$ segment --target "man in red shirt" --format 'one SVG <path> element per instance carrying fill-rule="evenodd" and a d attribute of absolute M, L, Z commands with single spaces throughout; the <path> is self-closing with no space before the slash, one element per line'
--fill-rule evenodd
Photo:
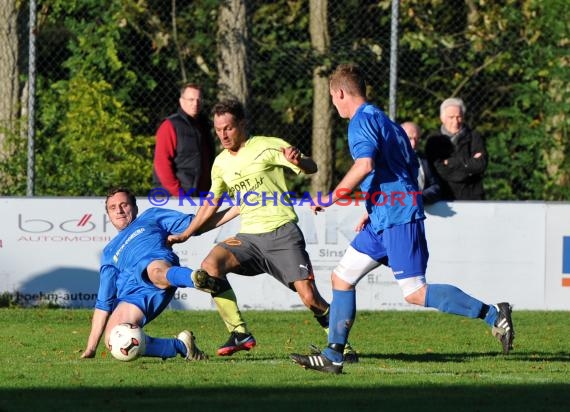
<path fill-rule="evenodd" d="M 155 183 L 163 187 L 173 196 L 198 196 L 200 192 L 207 192 L 211 186 L 210 173 L 215 153 L 214 144 L 209 121 L 200 112 L 202 100 L 201 88 L 197 84 L 189 83 L 181 87 L 178 110 L 163 121 L 156 133 L 156 140 L 153 175 Z"/>

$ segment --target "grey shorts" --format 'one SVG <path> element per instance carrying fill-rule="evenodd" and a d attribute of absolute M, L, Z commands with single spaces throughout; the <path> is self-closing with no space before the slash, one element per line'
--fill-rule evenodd
<path fill-rule="evenodd" d="M 267 273 L 286 286 L 294 290 L 293 282 L 306 279 L 314 279 L 313 272 L 309 256 L 306 250 L 306 243 L 302 232 L 295 223 L 290 222 L 271 232 L 259 234 L 249 234 L 239 233 L 235 236 L 227 239 L 217 245 L 231 252 L 240 263 L 240 267 L 232 272 L 246 276 L 254 276 L 263 273 Z"/>

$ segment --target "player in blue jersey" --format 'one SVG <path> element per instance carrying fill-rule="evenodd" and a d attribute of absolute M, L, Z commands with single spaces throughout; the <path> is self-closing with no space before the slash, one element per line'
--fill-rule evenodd
<path fill-rule="evenodd" d="M 105 205 L 110 221 L 119 232 L 104 249 L 101 260 L 99 289 L 92 320 L 91 331 L 82 358 L 94 358 L 101 337 L 105 334 L 105 343 L 107 347 L 109 334 L 113 327 L 121 323 L 137 324 L 142 327 L 152 321 L 168 306 L 174 295 L 177 287 L 194 287 L 192 269 L 180 266 L 178 257 L 167 244 L 168 235 L 182 232 L 188 227 L 194 216 L 173 210 L 158 208 L 148 209 L 139 216 L 135 197 L 128 189 L 118 188 L 110 191 L 107 196 Z M 171 358 L 180 355 L 188 360 L 202 360 L 208 357 L 196 346 L 193 332 L 184 330 L 175 338 L 157 338 L 146 336 L 145 352 L 141 356 Z M 202 232 L 221 225 L 239 214 L 238 208 L 224 210 L 218 214 L 203 227 Z"/>
<path fill-rule="evenodd" d="M 492 329 L 492 333 L 501 343 L 504 354 L 512 349 L 514 331 L 511 315 L 511 306 L 505 302 L 494 305 L 488 305 L 466 294 L 455 286 L 444 284 L 427 284 L 425 276 L 428 258 L 428 251 L 424 229 L 424 210 L 417 184 L 418 161 L 404 131 L 378 108 L 367 102 L 364 77 L 356 65 L 339 65 L 330 78 L 330 92 L 333 104 L 341 117 L 350 119 L 348 127 L 348 144 L 354 163 L 332 193 L 330 202 L 320 202 L 330 205 L 352 191 L 359 185 L 366 198 L 366 213 L 357 225 L 358 233 L 333 271 L 332 276 L 333 297 L 330 308 L 330 322 L 327 348 L 318 354 L 309 355 L 291 354 L 292 360 L 305 368 L 332 373 L 341 373 L 343 366 L 343 349 L 355 319 L 356 309 L 355 285 L 370 271 L 382 264 L 390 266 L 407 303 L 438 309 L 443 312 L 484 320 Z M 312 208 L 315 213 L 323 210 L 324 206 L 315 201 Z"/>

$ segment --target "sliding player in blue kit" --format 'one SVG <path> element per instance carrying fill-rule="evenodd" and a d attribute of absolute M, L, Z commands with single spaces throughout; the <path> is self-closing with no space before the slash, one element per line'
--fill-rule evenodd
<path fill-rule="evenodd" d="M 366 198 L 366 213 L 357 224 L 358 233 L 332 273 L 333 296 L 330 308 L 328 347 L 318 354 L 309 355 L 291 354 L 292 360 L 305 368 L 324 372 L 340 374 L 343 368 L 343 350 L 356 317 L 356 300 L 355 285 L 370 271 L 382 264 L 390 266 L 407 303 L 438 309 L 442 312 L 482 319 L 492 328 L 492 333 L 501 343 L 504 354 L 512 349 L 514 329 L 511 317 L 511 305 L 505 302 L 494 305 L 488 305 L 468 295 L 456 287 L 448 284 L 427 284 L 425 275 L 429 256 L 424 229 L 424 210 L 417 184 L 418 160 L 403 129 L 391 120 L 379 109 L 366 101 L 366 88 L 364 77 L 356 65 L 340 65 L 330 77 L 330 92 L 333 104 L 341 117 L 350 119 L 348 127 L 348 144 L 354 163 L 330 196 L 330 201 L 323 204 L 316 202 L 310 207 L 315 213 L 338 200 L 341 193 L 351 193 L 359 184 Z"/>
<path fill-rule="evenodd" d="M 150 208 L 138 216 L 138 209 L 135 196 L 126 188 L 116 188 L 108 193 L 105 203 L 106 211 L 112 224 L 119 232 L 104 249 L 101 260 L 99 289 L 93 315 L 91 329 L 86 348 L 80 358 L 94 358 L 101 336 L 105 333 L 105 344 L 108 348 L 109 333 L 117 324 L 124 323 L 136 324 L 142 327 L 157 317 L 170 303 L 178 287 L 195 287 L 192 278 L 196 273 L 189 268 L 180 266 L 179 259 L 167 242 L 167 238 L 170 234 L 183 232 L 189 225 L 195 215 L 162 208 Z M 193 333 L 186 330 L 179 333 L 176 338 L 157 338 L 146 336 L 145 352 L 140 356 L 171 358 L 180 355 L 188 360 L 203 360 L 208 358 L 196 345 Z M 201 232 L 223 224 L 240 213 L 238 209 L 226 209 L 213 217 Z"/>

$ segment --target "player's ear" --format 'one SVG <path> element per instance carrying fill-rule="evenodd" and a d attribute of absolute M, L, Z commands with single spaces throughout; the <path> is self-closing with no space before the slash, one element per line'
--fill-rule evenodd
<path fill-rule="evenodd" d="M 337 88 L 339 89 L 331 89 L 331 96 L 337 99 L 341 99 L 343 98 L 345 94 L 343 89 L 341 88 Z"/>

